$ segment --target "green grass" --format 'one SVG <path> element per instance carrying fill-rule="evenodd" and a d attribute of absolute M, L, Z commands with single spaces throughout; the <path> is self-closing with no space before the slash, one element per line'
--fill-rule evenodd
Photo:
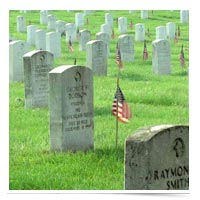
<path fill-rule="evenodd" d="M 182 71 L 179 61 L 179 56 L 182 44 L 184 43 L 186 64 L 189 65 L 189 28 L 188 24 L 180 24 L 179 15 L 179 11 L 154 11 L 154 17 L 149 11 L 149 19 L 141 20 L 139 11 L 129 15 L 128 11 L 96 11 L 91 13 L 88 17 L 89 21 L 89 25 L 85 27 L 91 31 L 92 39 L 95 39 L 95 34 L 100 31 L 100 25 L 104 23 L 104 13 L 109 12 L 114 16 L 114 26 L 116 37 L 110 44 L 110 56 L 108 60 L 108 73 L 106 77 L 94 77 L 94 127 L 94 151 L 71 153 L 54 153 L 50 152 L 49 139 L 49 112 L 47 108 L 37 109 L 24 109 L 24 83 L 14 83 L 10 84 L 9 97 L 9 137 L 10 159 L 9 184 L 10 190 L 119 190 L 123 190 L 124 174 L 124 142 L 127 137 L 139 128 L 150 125 L 165 124 L 189 124 L 188 70 Z M 129 124 L 125 124 L 119 123 L 119 139 L 118 144 L 119 148 L 116 156 L 115 145 L 115 119 L 111 114 L 111 109 L 113 98 L 116 88 L 116 78 L 118 70 L 115 60 L 115 48 L 119 34 L 116 23 L 116 19 L 121 16 L 127 17 L 129 25 L 131 20 L 135 23 L 144 23 L 146 28 L 149 27 L 151 34 L 151 38 L 147 38 L 147 46 L 149 54 L 149 61 L 142 61 L 143 43 L 134 42 L 135 55 L 135 59 L 134 63 L 124 63 L 124 70 L 120 75 L 120 85 L 128 102 L 132 108 L 133 118 Z M 176 45 L 171 40 L 172 64 L 172 74 L 168 76 L 160 76 L 152 74 L 151 55 L 152 52 L 151 43 L 155 38 L 155 27 L 163 25 L 171 21 L 176 22 L 176 27 L 180 26 L 181 34 L 179 41 Z M 26 40 L 26 33 L 16 33 L 16 16 L 21 15 L 25 15 L 27 24 L 37 24 L 39 28 L 46 29 L 46 26 L 39 25 L 39 11 L 34 11 L 22 14 L 17 11 L 10 11 L 10 36 L 22 40 Z M 76 56 L 78 65 L 85 65 L 86 61 L 86 52 L 78 52 L 78 41 L 73 44 L 75 51 L 72 56 L 68 53 L 65 38 L 62 38 L 62 57 L 55 59 L 54 67 L 65 64 L 73 64 Z M 50 11 L 55 14 L 57 19 L 67 22 L 74 22 L 75 12 L 57 11 Z M 134 30 L 129 29 L 128 34 L 134 35 Z"/>

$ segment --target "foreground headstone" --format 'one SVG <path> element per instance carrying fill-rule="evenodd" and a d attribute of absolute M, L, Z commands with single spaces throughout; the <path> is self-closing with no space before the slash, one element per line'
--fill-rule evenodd
<path fill-rule="evenodd" d="M 32 51 L 25 54 L 23 58 L 24 60 L 24 77 L 25 97 L 25 107 L 27 108 L 40 107 L 48 107 L 49 93 L 49 73 L 53 68 L 53 54 L 47 51 L 40 51 L 36 50 L 38 51 Z"/>
<path fill-rule="evenodd" d="M 101 40 L 92 40 L 86 44 L 86 66 L 92 69 L 94 75 L 107 75 L 107 48 L 106 43 L 105 43 Z"/>
<path fill-rule="evenodd" d="M 50 103 L 49 107 L 50 111 L 50 143 L 52 151 L 85 151 L 94 148 L 94 131 L 93 118 L 94 114 L 93 105 L 93 75 L 92 70 L 87 67 L 81 66 L 73 66 L 60 66 L 52 70 L 49 74 L 50 82 Z"/>
<path fill-rule="evenodd" d="M 152 64 L 153 72 L 154 74 L 165 75 L 171 74 L 171 53 L 170 44 L 168 40 L 165 40 L 162 39 L 158 40 L 154 40 L 152 43 Z"/>
<path fill-rule="evenodd" d="M 136 41 L 140 42 L 145 40 L 145 28 L 144 24 L 140 23 L 136 24 L 135 25 L 135 41 Z"/>
<path fill-rule="evenodd" d="M 133 37 L 130 35 L 124 34 L 126 35 L 122 35 L 118 37 L 120 38 L 118 40 L 120 49 L 121 57 L 122 61 L 126 61 L 130 62 L 134 61 L 134 50 Z"/>
<path fill-rule="evenodd" d="M 189 126 L 179 125 L 175 126 L 171 125 L 159 125 L 141 129 L 137 131 L 132 135 L 127 138 L 125 144 L 125 189 L 128 190 L 189 190 Z"/>
<path fill-rule="evenodd" d="M 16 40 L 9 43 L 9 82 L 14 82 L 23 81 L 24 79 L 24 74 L 23 59 L 23 55 L 29 51 L 30 49 L 30 45 L 24 41 L 20 40 Z"/>

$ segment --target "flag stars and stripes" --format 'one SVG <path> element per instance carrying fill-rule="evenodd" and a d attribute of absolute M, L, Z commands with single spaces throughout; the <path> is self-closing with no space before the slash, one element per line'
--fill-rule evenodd
<path fill-rule="evenodd" d="M 132 116 L 130 107 L 129 106 L 126 100 L 125 99 L 123 94 L 120 88 L 121 87 L 118 87 L 116 92 L 115 95 L 112 106 L 112 115 L 116 116 L 118 119 L 120 121 L 124 123 L 128 123 Z"/>

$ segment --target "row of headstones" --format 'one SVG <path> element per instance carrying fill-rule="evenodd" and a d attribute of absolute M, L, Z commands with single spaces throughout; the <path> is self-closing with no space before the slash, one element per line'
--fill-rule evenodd
<path fill-rule="evenodd" d="M 94 149 L 94 118 L 93 91 L 93 73 L 90 68 L 82 66 L 60 66 L 52 69 L 53 57 L 51 53 L 44 51 L 34 51 L 24 55 L 25 89 L 25 107 L 30 107 L 39 106 L 48 104 L 50 113 L 50 143 L 51 151 L 56 151 L 61 152 L 70 151 L 74 152 L 79 151 L 86 151 L 90 149 Z M 162 125 L 142 129 L 127 138 L 125 142 L 125 170 L 124 174 L 125 184 L 125 189 L 130 190 L 155 189 L 171 190 L 174 189 L 189 189 L 189 126 L 182 126 Z M 161 144 L 162 148 L 159 148 Z"/>
<path fill-rule="evenodd" d="M 107 59 L 108 51 L 106 43 L 101 40 L 91 40 L 86 45 L 86 66 L 92 69 L 94 75 L 100 75 L 107 76 Z M 30 47 L 26 42 L 20 41 L 14 41 L 9 43 L 9 58 L 10 56 L 9 63 L 9 82 L 22 81 L 24 80 L 23 61 L 23 55 L 30 51 Z M 156 40 L 152 42 L 152 68 L 154 74 L 162 74 L 162 75 L 171 73 L 171 53 L 170 42 L 167 40 Z M 134 46 L 132 36 L 128 35 L 120 35 L 118 42 L 120 48 L 121 56 L 122 61 L 133 62 L 134 60 Z"/>
<path fill-rule="evenodd" d="M 40 23 L 44 25 L 48 25 L 48 30 L 55 30 L 61 34 L 66 31 L 67 35 L 67 40 L 71 37 L 72 42 L 76 40 L 76 32 L 77 28 L 85 26 L 84 25 L 84 15 L 81 13 L 76 13 L 75 16 L 75 24 L 71 23 L 69 23 L 65 24 L 65 22 L 61 20 L 56 21 L 56 17 L 53 15 L 48 15 L 48 11 L 41 11 L 40 14 Z M 101 24 L 101 32 L 107 33 L 111 36 L 111 30 L 113 26 L 113 18 L 111 14 L 107 13 L 105 15 L 105 24 Z M 138 41 L 144 40 L 145 31 L 144 26 L 144 24 L 139 23 L 135 25 L 136 34 L 135 36 L 135 40 Z M 125 17 L 119 17 L 118 20 L 118 29 L 121 34 L 127 33 L 127 18 Z M 18 16 L 17 19 L 17 31 L 20 32 L 26 32 L 26 25 L 25 18 L 22 16 Z M 166 25 L 167 32 L 166 33 L 169 38 L 174 37 L 175 33 L 174 30 L 175 24 L 169 22 Z M 32 36 L 37 29 L 37 26 L 28 26 L 27 28 L 27 32 L 30 37 L 31 38 L 31 34 Z M 160 32 L 164 32 L 163 28 L 162 26 L 162 30 L 158 31 L 161 27 L 155 32 L 158 32 L 156 39 L 166 39 L 164 38 L 158 38 L 160 34 L 158 33 Z M 180 12 L 187 16 L 188 19 L 188 11 L 182 11 Z M 30 40 L 30 44 L 34 43 L 34 36 L 33 39 L 31 39 Z M 183 17 L 184 19 L 187 17 Z M 138 36 L 141 35 L 140 37 Z"/>

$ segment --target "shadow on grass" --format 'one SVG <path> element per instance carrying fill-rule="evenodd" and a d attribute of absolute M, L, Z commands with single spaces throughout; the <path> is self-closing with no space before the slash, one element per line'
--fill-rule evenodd
<path fill-rule="evenodd" d="M 95 106 L 94 111 L 95 116 L 104 116 L 111 115 L 109 116 L 113 115 L 111 113 L 112 105 L 112 101 L 109 108 L 108 106 L 106 107 L 101 106 L 103 107 L 99 107 Z"/>
<path fill-rule="evenodd" d="M 188 76 L 188 71 L 178 71 L 180 72 L 173 73 L 172 76 L 181 76 L 179 77 L 183 76 L 182 77 Z"/>
<path fill-rule="evenodd" d="M 114 157 L 112 158 L 116 157 L 116 160 L 121 161 L 123 162 L 124 160 L 124 148 L 122 147 L 118 147 L 117 150 L 114 148 L 101 148 L 103 149 L 98 148 L 94 150 L 94 152 L 98 158 L 107 157 L 111 157 L 109 158 Z"/>

